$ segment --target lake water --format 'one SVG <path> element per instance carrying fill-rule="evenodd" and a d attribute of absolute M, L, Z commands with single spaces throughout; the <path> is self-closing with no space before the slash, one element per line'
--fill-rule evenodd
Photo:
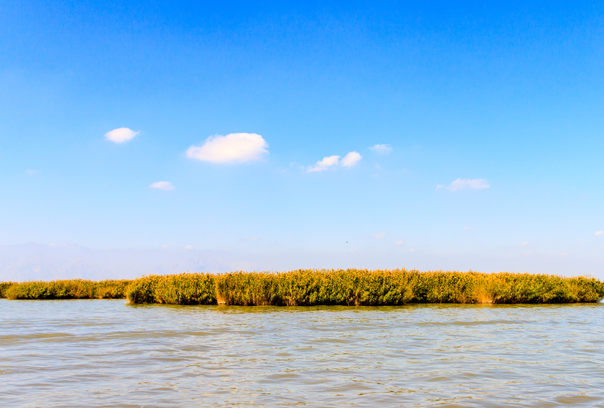
<path fill-rule="evenodd" d="M 0 407 L 149 406 L 334 406 L 473 406 L 478 407 L 525 406 L 544 407 L 567 406 L 604 406 L 604 305 L 485 306 L 469 305 L 412 305 L 401 307 L 246 307 L 129 305 L 123 300 L 40 301 L 0 301 Z"/>

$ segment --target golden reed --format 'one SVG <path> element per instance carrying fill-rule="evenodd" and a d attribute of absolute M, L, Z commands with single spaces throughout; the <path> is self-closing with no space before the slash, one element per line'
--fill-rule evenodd
<path fill-rule="evenodd" d="M 42 281 L 34 281 L 19 283 L 0 283 L 0 297 L 4 297 L 10 299 L 93 299 L 104 298 L 109 299 L 126 297 L 125 290 L 132 281 L 130 280 L 113 280 L 95 281 L 76 279 L 74 280 L 59 280 L 46 282 Z"/>
<path fill-rule="evenodd" d="M 424 272 L 401 270 L 301 270 L 279 273 L 234 272 L 216 275 L 199 273 L 145 276 L 133 281 L 125 291 L 130 303 L 261 305 L 291 306 L 304 305 L 396 305 L 411 303 L 560 303 L 595 302 L 604 297 L 604 283 L 592 277 L 566 277 L 542 274 L 455 272 Z"/>
<path fill-rule="evenodd" d="M 592 277 L 566 277 L 542 274 L 510 273 L 448 272 L 439 271 L 425 272 L 401 270 L 348 270 L 301 270 L 279 273 L 237 272 L 221 274 L 189 273 L 170 275 L 152 275 L 133 280 L 117 280 L 95 281 L 77 279 L 45 282 L 0 283 L 0 297 L 11 299 L 73 299 L 128 298 L 130 303 L 150 303 L 192 305 L 196 304 L 301 306 L 306 305 L 398 305 L 410 303 L 565 303 L 596 302 L 604 297 L 604 283 Z"/>

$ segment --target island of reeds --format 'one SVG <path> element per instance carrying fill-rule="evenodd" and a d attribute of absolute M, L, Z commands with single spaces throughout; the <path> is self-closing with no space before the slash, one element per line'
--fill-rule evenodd
<path fill-rule="evenodd" d="M 509 273 L 447 272 L 440 271 L 426 272 L 402 270 L 301 270 L 279 273 L 234 272 L 221 274 L 195 273 L 144 276 L 131 281 L 125 280 L 92 281 L 86 280 L 64 280 L 45 282 L 0 283 L 0 297 L 11 299 L 70 299 L 127 298 L 131 304 L 150 303 L 185 305 L 265 305 L 288 306 L 333 305 L 401 305 L 411 303 L 482 303 L 505 304 L 532 303 L 573 303 L 596 302 L 604 297 L 604 283 L 592 277 L 566 277 L 542 274 Z"/>
<path fill-rule="evenodd" d="M 77 279 L 72 280 L 40 281 L 33 281 L 20 283 L 12 282 L 6 282 L 0 283 L 0 298 L 40 300 L 47 299 L 117 299 L 126 297 L 126 289 L 133 280 L 112 280 L 96 281 Z"/>

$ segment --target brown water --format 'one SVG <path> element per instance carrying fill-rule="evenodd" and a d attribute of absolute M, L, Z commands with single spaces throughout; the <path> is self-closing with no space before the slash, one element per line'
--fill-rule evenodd
<path fill-rule="evenodd" d="M 440 305 L 413 305 L 401 307 L 213 307 L 131 306 L 120 300 L 46 301 L 0 301 L 0 407 L 150 406 L 339 406 L 528 406 L 543 407 L 566 406 L 604 406 L 604 305 L 488 306 Z"/>

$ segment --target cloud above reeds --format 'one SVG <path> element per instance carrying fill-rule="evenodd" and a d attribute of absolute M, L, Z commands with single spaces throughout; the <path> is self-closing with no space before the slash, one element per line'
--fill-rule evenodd
<path fill-rule="evenodd" d="M 104 135 L 106 139 L 112 142 L 120 144 L 131 140 L 141 132 L 131 130 L 131 129 L 124 127 L 112 130 L 108 132 Z"/>
<path fill-rule="evenodd" d="M 436 190 L 438 190 L 442 188 L 446 188 L 447 190 L 455 192 L 455 191 L 463 189 L 482 189 L 489 188 L 490 186 L 486 179 L 464 179 L 458 178 L 450 184 L 448 186 L 444 185 L 437 185 Z"/>
<path fill-rule="evenodd" d="M 604 231 L 598 231 L 593 235 L 598 236 L 603 235 L 604 233 Z"/>
<path fill-rule="evenodd" d="M 377 233 L 373 233 L 369 235 L 376 239 L 383 239 L 386 235 L 388 233 L 384 232 L 381 232 Z"/>
<path fill-rule="evenodd" d="M 260 160 L 268 153 L 268 143 L 261 135 L 253 133 L 233 133 L 222 136 L 218 135 L 209 137 L 199 146 L 190 146 L 185 153 L 188 158 L 203 161 L 214 163 L 241 163 Z"/>
<path fill-rule="evenodd" d="M 174 190 L 175 188 L 170 181 L 159 181 L 152 183 L 149 187 L 151 188 L 168 191 L 170 190 Z"/>
<path fill-rule="evenodd" d="M 381 154 L 385 154 L 389 153 L 393 150 L 389 145 L 385 144 L 377 144 L 368 148 L 373 151 Z"/>
<path fill-rule="evenodd" d="M 352 167 L 356 165 L 363 158 L 357 151 L 353 151 L 346 154 L 340 161 L 340 156 L 336 155 L 328 156 L 317 162 L 314 166 L 310 166 L 307 168 L 307 172 L 319 172 L 327 170 L 334 167 L 338 165 L 345 167 Z"/>
<path fill-rule="evenodd" d="M 341 161 L 342 166 L 347 167 L 352 167 L 356 165 L 362 158 L 362 157 L 358 152 L 354 151 L 352 151 L 347 154 Z"/>
<path fill-rule="evenodd" d="M 325 157 L 321 160 L 316 163 L 315 165 L 308 168 L 307 172 L 317 172 L 324 171 L 332 167 L 337 165 L 339 162 L 340 156 L 336 155 L 332 155 L 332 156 Z"/>

